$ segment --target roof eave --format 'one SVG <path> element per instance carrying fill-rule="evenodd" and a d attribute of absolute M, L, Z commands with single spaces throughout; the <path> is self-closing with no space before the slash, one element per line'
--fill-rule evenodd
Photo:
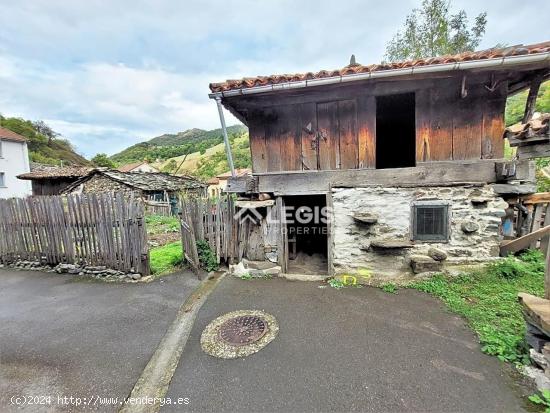
<path fill-rule="evenodd" d="M 387 78 L 393 78 L 412 75 L 463 70 L 482 69 L 488 70 L 491 69 L 546 62 L 550 65 L 550 52 L 544 52 L 524 55 L 506 56 L 504 57 L 447 63 L 376 71 L 357 74 L 344 75 L 322 78 L 289 82 L 246 88 L 242 88 L 210 93 L 209 96 L 212 99 L 265 93 L 293 89 L 297 89 L 330 84 L 344 83 L 363 80 Z"/>

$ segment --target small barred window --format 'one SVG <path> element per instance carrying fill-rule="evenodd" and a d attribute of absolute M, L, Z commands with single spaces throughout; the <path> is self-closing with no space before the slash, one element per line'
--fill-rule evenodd
<path fill-rule="evenodd" d="M 412 209 L 413 228 L 412 235 L 413 240 L 426 241 L 447 241 L 449 238 L 449 205 L 440 203 L 435 203 L 430 201 L 414 203 Z"/>

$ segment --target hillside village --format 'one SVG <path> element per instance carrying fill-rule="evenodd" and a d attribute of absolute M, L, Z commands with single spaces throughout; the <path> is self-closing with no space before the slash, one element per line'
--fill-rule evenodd
<path fill-rule="evenodd" d="M 252 7 L 239 0 L 234 5 L 180 4 L 169 1 L 151 8 L 135 3 L 119 15 L 116 5 L 5 5 L 17 24 L 0 16 L 5 31 L 0 60 L 0 411 L 212 412 L 455 412 L 550 411 L 550 40 L 542 38 L 544 14 L 529 4 L 519 5 L 516 15 L 505 15 L 494 4 L 464 9 L 442 0 L 416 0 L 411 10 L 391 5 L 348 4 L 339 10 L 322 1 L 315 10 L 296 3 L 291 15 L 284 0 Z M 372 38 L 390 28 L 394 34 L 378 49 Z M 505 35 L 487 23 L 507 24 Z M 210 28 L 215 12 L 225 18 Z M 519 20 L 523 14 L 531 14 L 532 25 Z M 48 31 L 34 28 L 35 22 L 47 23 Z"/>

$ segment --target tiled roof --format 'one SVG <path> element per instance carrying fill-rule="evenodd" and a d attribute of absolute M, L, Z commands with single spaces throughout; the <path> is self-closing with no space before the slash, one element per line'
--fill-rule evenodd
<path fill-rule="evenodd" d="M 28 180 L 62 179 L 69 178 L 79 178 L 87 175 L 93 168 L 88 167 L 76 166 L 59 167 L 40 164 L 32 164 L 31 166 L 32 172 L 22 174 L 17 176 L 19 179 Z"/>
<path fill-rule="evenodd" d="M 253 77 L 236 80 L 230 80 L 220 83 L 211 83 L 210 88 L 212 92 L 219 92 L 285 83 L 349 75 L 415 67 L 461 62 L 477 60 L 482 60 L 547 52 L 550 52 L 550 41 L 529 45 L 520 45 L 503 48 L 494 48 L 481 51 L 470 52 L 466 52 L 454 55 L 450 55 L 421 59 L 398 62 L 364 65 L 358 64 L 345 66 L 344 68 L 335 70 L 322 70 L 318 72 L 309 72 L 301 74 L 289 74 Z"/>
<path fill-rule="evenodd" d="M 26 138 L 8 129 L 1 127 L 0 128 L 0 139 L 13 141 L 22 142 L 26 142 L 27 140 Z"/>
<path fill-rule="evenodd" d="M 64 190 L 64 192 L 69 192 L 80 184 L 85 182 L 96 174 L 100 174 L 114 180 L 135 188 L 145 191 L 178 191 L 184 189 L 195 189 L 208 186 L 193 177 L 185 176 L 179 176 L 162 173 L 138 172 L 122 172 L 117 170 L 103 169 L 95 169 L 85 176 L 76 181 Z"/>
<path fill-rule="evenodd" d="M 519 141 L 536 136 L 550 135 L 550 113 L 546 113 L 544 114 L 536 114 L 529 122 L 525 123 L 520 122 L 506 128 L 504 134 L 504 138 L 519 140 Z"/>

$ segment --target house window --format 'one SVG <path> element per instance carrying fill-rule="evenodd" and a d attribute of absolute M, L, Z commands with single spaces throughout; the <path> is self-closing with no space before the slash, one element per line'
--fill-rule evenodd
<path fill-rule="evenodd" d="M 422 241 L 448 241 L 450 235 L 449 226 L 449 205 L 440 201 L 422 201 L 412 204 L 412 239 Z"/>
<path fill-rule="evenodd" d="M 0 187 L 4 187 L 6 186 L 5 183 L 5 174 L 4 172 L 0 172 Z"/>
<path fill-rule="evenodd" d="M 380 96 L 376 96 L 376 169 L 391 168 L 414 167 L 416 162 L 415 97 L 415 93 L 400 94 Z"/>

